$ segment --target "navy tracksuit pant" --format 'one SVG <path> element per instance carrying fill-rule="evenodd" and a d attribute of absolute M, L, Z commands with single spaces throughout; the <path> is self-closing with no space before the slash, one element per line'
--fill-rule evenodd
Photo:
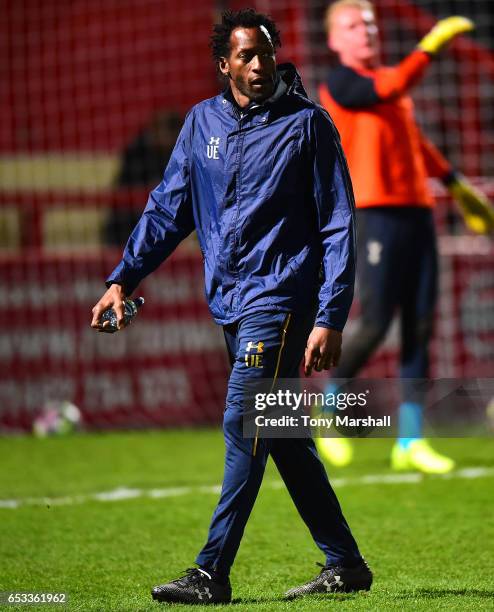
<path fill-rule="evenodd" d="M 223 327 L 232 368 L 228 389 L 223 425 L 226 448 L 224 479 L 220 499 L 212 519 L 207 542 L 195 561 L 202 567 L 212 569 L 224 578 L 228 575 L 261 484 L 268 456 L 271 455 L 300 514 L 310 531 L 315 542 L 325 555 L 327 563 L 354 566 L 360 562 L 361 556 L 318 455 L 312 438 L 296 439 L 258 439 L 254 454 L 254 440 L 243 436 L 243 394 L 246 381 L 261 378 L 297 378 L 306 343 L 314 322 L 314 315 L 296 315 L 274 312 L 263 312 L 246 316 L 237 323 Z"/>

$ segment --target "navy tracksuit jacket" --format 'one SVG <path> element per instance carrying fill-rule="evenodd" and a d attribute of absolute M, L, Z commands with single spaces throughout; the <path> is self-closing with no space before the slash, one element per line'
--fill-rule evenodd
<path fill-rule="evenodd" d="M 151 193 L 142 217 L 128 240 L 123 258 L 106 283 L 119 282 L 129 295 L 146 275 L 154 270 L 194 228 L 204 257 L 206 297 L 215 321 L 223 326 L 232 367 L 224 416 L 226 455 L 222 494 L 211 524 L 208 541 L 196 560 L 200 565 L 228 575 L 259 488 L 267 458 L 271 454 L 304 521 L 328 562 L 355 565 L 361 557 L 311 439 L 259 439 L 254 453 L 254 441 L 242 436 L 242 393 L 244 383 L 251 378 L 297 377 L 307 338 L 314 325 L 343 330 L 353 296 L 354 272 L 354 200 L 346 164 L 335 127 L 323 109 L 308 99 L 294 66 L 279 66 L 279 79 L 274 95 L 263 104 L 238 109 L 229 91 L 196 105 L 188 115 L 161 184 Z M 247 365 L 244 355 L 261 341 L 263 345 L 262 367 Z"/>

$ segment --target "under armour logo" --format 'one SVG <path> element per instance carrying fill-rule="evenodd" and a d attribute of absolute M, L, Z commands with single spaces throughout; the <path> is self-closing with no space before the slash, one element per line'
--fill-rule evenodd
<path fill-rule="evenodd" d="M 381 254 L 383 249 L 383 245 L 378 241 L 372 240 L 367 242 L 367 261 L 372 265 L 376 265 L 380 263 L 381 259 Z"/>
<path fill-rule="evenodd" d="M 211 136 L 210 139 L 209 143 L 207 146 L 207 157 L 210 159 L 219 159 L 218 153 L 218 149 L 220 141 L 220 138 L 218 137 Z"/>
<path fill-rule="evenodd" d="M 340 576 L 334 576 L 334 580 L 330 582 L 327 580 L 324 581 L 323 584 L 326 588 L 327 591 L 329 592 L 333 591 L 335 587 L 341 587 L 345 584 L 341 580 Z"/>
<path fill-rule="evenodd" d="M 342 587 L 344 584 L 339 575 L 338 576 L 334 576 L 334 579 L 333 584 L 338 587 Z"/>
<path fill-rule="evenodd" d="M 203 596 L 207 596 L 209 599 L 212 598 L 212 593 L 211 595 L 210 590 L 208 587 L 204 587 L 203 591 L 197 588 L 194 591 L 197 595 L 200 600 L 204 599 L 203 598 Z"/>
<path fill-rule="evenodd" d="M 251 341 L 249 341 L 246 348 L 246 352 L 250 352 L 254 347 L 257 351 L 257 353 L 261 353 L 263 352 L 264 342 L 259 342 L 255 343 Z"/>

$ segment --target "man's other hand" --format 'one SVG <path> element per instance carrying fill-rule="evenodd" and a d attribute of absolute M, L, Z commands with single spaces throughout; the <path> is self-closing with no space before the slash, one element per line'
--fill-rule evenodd
<path fill-rule="evenodd" d="M 304 360 L 304 372 L 306 376 L 310 376 L 313 369 L 319 372 L 338 365 L 341 353 L 342 337 L 342 333 L 338 331 L 321 327 L 314 327 L 308 339 Z"/>
<path fill-rule="evenodd" d="M 92 310 L 93 317 L 91 323 L 91 327 L 101 331 L 110 322 L 106 321 L 102 326 L 100 319 L 101 315 L 107 310 L 112 307 L 115 312 L 117 317 L 117 323 L 118 331 L 124 327 L 124 304 L 125 294 L 122 286 L 118 284 L 112 284 L 97 303 Z"/>

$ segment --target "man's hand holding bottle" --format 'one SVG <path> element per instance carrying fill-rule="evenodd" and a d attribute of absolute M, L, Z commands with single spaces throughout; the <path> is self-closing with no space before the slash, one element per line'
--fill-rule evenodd
<path fill-rule="evenodd" d="M 132 300 L 126 297 L 123 287 L 113 282 L 94 307 L 92 311 L 93 316 L 91 324 L 91 327 L 101 332 L 113 333 L 120 330 L 129 325 L 137 313 L 138 308 L 144 303 L 144 298 L 140 297 Z"/>

